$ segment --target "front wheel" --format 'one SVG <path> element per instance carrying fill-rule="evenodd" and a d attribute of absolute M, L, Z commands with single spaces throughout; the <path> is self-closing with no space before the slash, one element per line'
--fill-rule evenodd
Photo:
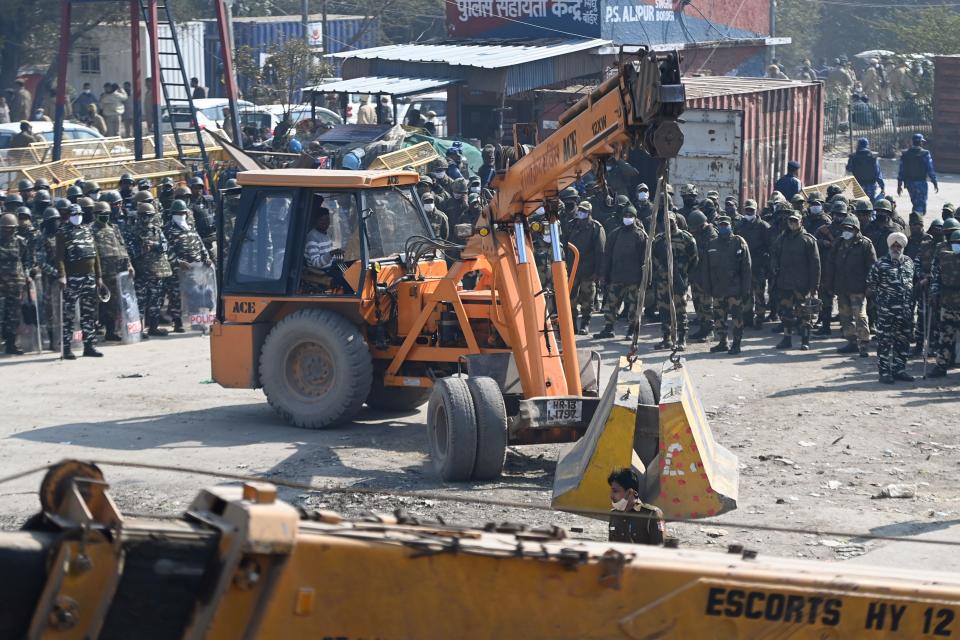
<path fill-rule="evenodd" d="M 267 337 L 261 352 L 259 372 L 263 388 L 269 402 L 285 420 L 298 427 L 314 429 L 324 428 L 350 420 L 361 408 L 370 390 L 373 374 L 373 367 L 367 343 L 358 328 L 337 313 L 320 309 L 309 309 L 293 313 L 276 324 Z"/>

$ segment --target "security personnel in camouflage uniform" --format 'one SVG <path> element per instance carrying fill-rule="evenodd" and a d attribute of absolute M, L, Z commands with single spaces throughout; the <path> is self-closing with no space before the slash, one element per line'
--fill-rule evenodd
<path fill-rule="evenodd" d="M 421 201 L 429 222 L 436 237 L 443 240 L 449 239 L 449 223 L 445 214 L 437 208 L 435 195 L 432 192 L 428 191 L 421 196 Z"/>
<path fill-rule="evenodd" d="M 668 217 L 671 228 L 671 244 L 673 252 L 673 290 L 670 291 L 667 268 L 668 263 L 666 235 L 663 229 L 662 213 L 658 220 L 658 232 L 652 248 L 652 265 L 656 302 L 660 317 L 662 340 L 655 348 L 660 349 L 669 349 L 676 346 L 679 351 L 686 347 L 687 321 L 686 309 L 687 303 L 686 292 L 689 285 L 691 272 L 696 269 L 699 261 L 699 254 L 696 242 L 690 233 L 679 228 L 676 214 L 671 212 Z M 671 344 L 670 304 L 673 304 L 677 325 L 677 345 Z"/>
<path fill-rule="evenodd" d="M 43 213 L 42 232 L 37 241 L 36 250 L 36 265 L 42 275 L 42 289 L 44 321 L 46 323 L 50 350 L 56 352 L 60 350 L 59 342 L 60 336 L 56 329 L 60 313 L 59 298 L 59 275 L 56 248 L 58 231 L 61 221 L 59 210 L 49 206 Z"/>
<path fill-rule="evenodd" d="M 952 231 L 948 243 L 941 244 L 937 251 L 932 266 L 930 284 L 930 295 L 934 309 L 938 310 L 939 337 L 936 347 L 936 365 L 928 376 L 935 378 L 945 376 L 955 357 L 955 342 L 960 330 L 960 229 Z"/>
<path fill-rule="evenodd" d="M 33 224 L 32 213 L 29 207 L 20 207 L 17 212 L 18 224 L 17 235 L 24 239 L 27 245 L 28 253 L 28 264 L 34 265 L 36 262 L 36 250 L 40 231 Z"/>
<path fill-rule="evenodd" d="M 135 191 L 133 176 L 129 173 L 125 173 L 121 175 L 119 182 L 119 193 L 123 202 L 131 202 Z"/>
<path fill-rule="evenodd" d="M 173 319 L 175 333 L 183 333 L 181 301 L 179 282 L 179 270 L 193 264 L 199 263 L 210 264 L 211 257 L 205 245 L 198 234 L 189 224 L 186 218 L 187 207 L 180 200 L 175 200 L 171 206 L 171 220 L 163 227 L 163 232 L 168 244 L 167 255 L 172 271 L 172 275 L 166 279 L 168 284 L 166 288 L 169 304 L 169 312 Z"/>
<path fill-rule="evenodd" d="M 932 312 L 929 296 L 929 284 L 933 261 L 938 247 L 944 241 L 943 222 L 940 218 L 934 218 L 914 257 L 914 267 L 916 280 L 914 289 L 917 307 L 917 319 L 915 333 L 915 346 L 913 350 L 913 356 L 922 354 L 925 338 L 925 332 L 929 331 L 929 341 L 932 346 L 937 343 L 937 331 L 936 314 Z M 908 240 L 908 255 L 910 249 Z M 916 215 L 911 213 L 911 218 Z"/>
<path fill-rule="evenodd" d="M 716 220 L 718 237 L 710 241 L 705 251 L 706 261 L 704 272 L 704 282 L 706 291 L 713 301 L 713 322 L 718 344 L 710 349 L 711 353 L 728 352 L 735 355 L 740 353 L 743 330 L 743 301 L 750 294 L 752 278 L 751 259 L 748 243 L 741 237 L 734 234 L 728 216 L 718 216 Z M 732 320 L 732 345 L 727 344 L 728 326 L 728 318 Z"/>
<path fill-rule="evenodd" d="M 699 210 L 697 205 L 698 189 L 696 185 L 692 184 L 683 184 L 680 189 L 680 193 L 683 205 L 679 211 L 680 215 L 690 224 L 690 214 L 695 210 Z M 689 224 L 692 232 L 695 225 Z"/>
<path fill-rule="evenodd" d="M 848 354 L 857 353 L 862 357 L 867 357 L 870 335 L 865 309 L 867 277 L 877 258 L 872 243 L 860 233 L 859 221 L 856 217 L 849 215 L 843 220 L 841 236 L 826 255 L 823 271 L 824 289 L 837 296 L 840 322 L 842 334 L 847 341 L 847 345 L 837 348 L 838 353 Z"/>
<path fill-rule="evenodd" d="M 78 185 L 74 184 L 69 187 L 66 192 L 66 198 L 70 204 L 76 204 L 78 200 L 83 194 L 82 189 Z"/>
<path fill-rule="evenodd" d="M 242 188 L 235 178 L 230 178 L 225 184 L 223 190 L 223 233 L 225 246 L 221 248 L 224 264 L 224 272 L 226 273 L 228 268 L 231 242 L 240 208 L 240 201 L 242 193 Z M 449 222 L 447 221 L 447 237 L 449 237 Z M 439 211 L 439 204 L 436 205 Z M 437 212 L 442 214 L 442 210 Z"/>
<path fill-rule="evenodd" d="M 694 307 L 699 327 L 698 331 L 692 335 L 691 339 L 700 342 L 705 342 L 711 335 L 713 328 L 713 301 L 706 290 L 706 281 L 707 277 L 705 253 L 710 242 L 718 237 L 716 230 L 707 220 L 706 216 L 698 209 L 694 209 L 690 214 L 687 220 L 692 234 L 696 242 L 699 253 L 699 259 L 697 267 L 691 272 L 691 290 Z"/>
<path fill-rule="evenodd" d="M 117 277 L 120 272 L 127 271 L 132 276 L 134 272 L 121 232 L 111 221 L 111 206 L 107 202 L 99 201 L 94 206 L 95 220 L 91 227 L 94 237 L 100 262 L 103 280 L 110 292 L 110 299 L 106 302 L 101 302 L 99 309 L 99 320 L 105 331 L 105 340 L 113 342 L 122 341 L 116 330 L 116 320 L 120 313 L 120 294 Z"/>
<path fill-rule="evenodd" d="M 773 286 L 772 296 L 778 301 L 779 314 L 783 324 L 783 338 L 775 347 L 779 349 L 792 348 L 792 336 L 795 330 L 801 335 L 801 350 L 808 350 L 811 325 L 807 302 L 815 293 L 820 282 L 821 270 L 821 263 L 816 240 L 802 230 L 799 212 L 791 211 L 787 218 L 786 231 L 779 236 L 774 243 L 771 253 L 771 274 Z"/>
<path fill-rule="evenodd" d="M 740 220 L 734 223 L 734 233 L 745 240 L 749 248 L 751 259 L 751 286 L 744 303 L 744 324 L 748 327 L 760 328 L 764 320 L 766 280 L 769 267 L 770 248 L 772 240 L 771 236 L 770 225 L 757 215 L 757 204 L 755 200 L 749 199 L 744 203 L 744 213 Z"/>
<path fill-rule="evenodd" d="M 601 284 L 607 284 L 607 289 L 604 312 L 605 325 L 602 331 L 593 337 L 600 339 L 609 338 L 615 336 L 614 327 L 621 304 L 625 305 L 631 323 L 626 336 L 631 337 L 637 329 L 635 325 L 637 318 L 636 310 L 639 288 L 643 282 L 644 257 L 646 252 L 647 233 L 636 223 L 636 210 L 630 204 L 624 210 L 620 226 L 610 234 L 606 241 L 601 270 Z"/>
<path fill-rule="evenodd" d="M 44 210 L 51 205 L 52 200 L 49 192 L 45 190 L 39 190 L 33 198 L 31 205 L 31 213 L 33 218 L 37 220 L 41 219 Z"/>
<path fill-rule="evenodd" d="M 901 230 L 902 228 L 894 223 L 892 219 L 893 209 L 889 202 L 884 199 L 879 199 L 875 205 L 871 205 L 865 200 L 858 200 L 856 206 L 857 214 L 864 210 L 870 213 L 875 213 L 875 218 L 867 229 L 866 234 L 872 242 L 879 258 L 885 256 L 888 250 L 887 238 L 890 234 Z"/>
<path fill-rule="evenodd" d="M 165 211 L 169 209 L 175 197 L 175 185 L 171 177 L 165 177 L 161 182 L 158 189 L 157 200 L 161 209 Z"/>
<path fill-rule="evenodd" d="M 82 223 L 86 225 L 92 224 L 94 217 L 94 200 L 88 197 L 84 196 L 78 199 L 78 205 L 81 209 Z"/>
<path fill-rule="evenodd" d="M 572 314 L 576 319 L 579 305 L 580 322 L 578 331 L 579 335 L 587 335 L 592 314 L 597 281 L 602 275 L 602 270 L 606 237 L 603 227 L 591 217 L 592 207 L 590 201 L 583 201 L 578 204 L 574 219 L 567 224 L 568 234 L 567 242 L 575 246 L 579 253 L 579 261 L 571 293 L 571 302 Z M 573 260 L 572 252 L 568 252 L 567 261 L 571 267 Z"/>
<path fill-rule="evenodd" d="M 80 307 L 80 326 L 83 334 L 84 356 L 100 358 L 103 354 L 95 349 L 96 339 L 95 325 L 98 313 L 98 290 L 103 284 L 99 257 L 91 227 L 82 223 L 82 213 L 79 205 L 71 205 L 69 222 L 59 229 L 56 246 L 59 279 L 63 292 L 63 358 L 70 360 L 77 358 L 70 349 L 76 318 L 75 307 L 78 300 Z"/>
<path fill-rule="evenodd" d="M 831 205 L 831 224 L 820 226 L 813 234 L 817 241 L 821 257 L 826 260 L 832 249 L 841 239 L 843 232 L 843 224 L 849 215 L 847 205 L 841 201 L 834 201 Z M 818 336 L 831 336 L 831 325 L 834 297 L 835 292 L 831 291 L 826 283 L 826 269 L 824 268 L 821 275 L 821 285 L 819 291 L 821 302 L 821 308 L 818 327 L 813 333 Z M 859 234 L 859 223 L 858 221 L 857 233 Z"/>
<path fill-rule="evenodd" d="M 136 237 L 137 253 L 131 253 L 136 272 L 135 285 L 141 317 L 145 318 L 148 329 L 146 337 L 157 336 L 162 337 L 168 334 L 167 330 L 159 328 L 161 307 L 164 290 L 164 280 L 173 274 L 167 255 L 167 241 L 162 229 L 160 216 L 151 203 L 140 203 L 137 208 Z"/>
<path fill-rule="evenodd" d="M 461 178 L 452 182 L 452 195 L 445 204 L 446 208 L 442 209 L 447 216 L 449 223 L 451 229 L 455 229 L 457 225 L 463 223 L 469 207 L 467 202 L 468 188 L 468 184 L 466 180 Z"/>
<path fill-rule="evenodd" d="M 216 248 L 217 230 L 215 212 L 215 206 L 212 196 L 205 193 L 205 186 L 202 178 L 196 176 L 191 178 L 189 184 L 191 192 L 191 198 L 188 205 L 193 214 L 195 229 L 208 251 L 210 256 L 216 256 Z"/>
<path fill-rule="evenodd" d="M 867 281 L 868 292 L 876 300 L 878 311 L 877 325 L 878 363 L 881 383 L 892 384 L 895 380 L 914 381 L 914 377 L 906 372 L 906 360 L 910 351 L 910 344 L 913 333 L 913 309 L 914 263 L 902 253 L 907 243 L 906 236 L 898 231 L 888 236 L 888 255 L 881 258 L 871 268 Z"/>
<path fill-rule="evenodd" d="M 5 341 L 5 353 L 11 355 L 22 355 L 23 351 L 16 346 L 17 333 L 21 322 L 21 298 L 30 266 L 29 259 L 29 251 L 26 241 L 17 234 L 17 219 L 14 214 L 4 213 L 0 218 L 0 326 L 2 326 L 2 336 Z"/>

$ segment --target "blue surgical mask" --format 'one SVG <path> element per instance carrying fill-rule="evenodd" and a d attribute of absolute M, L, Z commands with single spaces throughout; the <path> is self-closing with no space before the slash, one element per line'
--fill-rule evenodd
<path fill-rule="evenodd" d="M 646 202 L 649 198 L 649 193 L 644 191 L 639 191 L 637 194 L 637 200 L 641 202 Z"/>
<path fill-rule="evenodd" d="M 587 219 L 588 215 L 589 215 L 587 211 L 582 210 L 578 210 L 576 213 L 576 218 L 582 220 Z"/>
<path fill-rule="evenodd" d="M 728 237 L 732 235 L 732 229 L 728 226 L 719 226 L 717 229 L 718 235 L 721 237 Z"/>
<path fill-rule="evenodd" d="M 854 233 L 851 231 L 843 231 L 841 235 L 842 235 L 842 238 L 846 240 L 850 240 L 854 237 Z"/>
<path fill-rule="evenodd" d="M 952 242 L 951 247 L 954 252 L 955 253 L 960 254 L 960 243 L 953 243 Z"/>

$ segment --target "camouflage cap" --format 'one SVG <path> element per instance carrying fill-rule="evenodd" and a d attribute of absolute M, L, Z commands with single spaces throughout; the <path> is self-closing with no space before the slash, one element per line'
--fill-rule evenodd
<path fill-rule="evenodd" d="M 637 191 L 649 191 L 649 186 L 645 183 L 640 183 L 637 187 Z"/>
<path fill-rule="evenodd" d="M 836 194 L 843 192 L 843 189 L 837 185 L 829 185 L 826 192 L 828 198 Z"/>
<path fill-rule="evenodd" d="M 798 221 L 802 220 L 800 212 L 794 209 L 790 209 L 787 213 L 787 219 L 794 219 Z"/>
<path fill-rule="evenodd" d="M 479 194 L 475 193 L 471 193 L 468 197 L 468 204 L 471 204 L 480 203 L 480 198 Z"/>
<path fill-rule="evenodd" d="M 589 212 L 592 212 L 592 204 L 587 200 L 583 200 L 578 205 L 578 209 Z"/>
<path fill-rule="evenodd" d="M 436 197 L 432 192 L 428 191 L 420 196 L 421 202 L 425 203 L 430 202 L 435 202 Z"/>
<path fill-rule="evenodd" d="M 945 202 L 942 207 L 942 211 L 947 211 L 951 213 L 955 213 L 955 208 L 953 204 L 949 202 Z"/>
<path fill-rule="evenodd" d="M 796 193 L 790 200 L 791 203 L 804 203 L 806 200 L 803 195 L 802 193 Z"/>
<path fill-rule="evenodd" d="M 718 225 L 730 225 L 731 221 L 730 217 L 724 215 L 720 215 L 715 218 L 714 222 Z"/>
<path fill-rule="evenodd" d="M 710 198 L 719 200 L 720 195 L 718 191 L 714 190 L 709 190 L 705 195 L 706 198 Z"/>
<path fill-rule="evenodd" d="M 462 178 L 459 178 L 453 181 L 452 188 L 453 193 L 460 194 L 467 193 L 468 189 L 468 183 L 466 179 Z"/>
<path fill-rule="evenodd" d="M 756 211 L 758 207 L 757 202 L 752 199 L 747 199 L 744 204 L 744 210 L 752 210 Z"/>
<path fill-rule="evenodd" d="M 422 184 L 434 185 L 435 183 L 432 177 L 428 175 L 421 175 L 419 179 L 419 183 Z"/>
<path fill-rule="evenodd" d="M 768 202 L 773 203 L 785 202 L 786 200 L 781 192 L 775 190 L 771 194 Z"/>
<path fill-rule="evenodd" d="M 681 186 L 680 191 L 681 196 L 686 196 L 690 195 L 695 196 L 698 194 L 698 189 L 696 185 L 691 183 L 688 183 Z"/>

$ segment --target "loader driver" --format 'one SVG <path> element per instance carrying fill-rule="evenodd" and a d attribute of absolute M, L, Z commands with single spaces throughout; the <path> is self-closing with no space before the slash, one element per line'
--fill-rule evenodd
<path fill-rule="evenodd" d="M 334 243 L 328 232 L 330 225 L 330 211 L 325 207 L 320 207 L 314 215 L 315 219 L 312 227 L 307 236 L 305 251 L 305 260 L 308 266 L 318 269 L 323 269 L 328 267 L 333 263 Z"/>
<path fill-rule="evenodd" d="M 643 503 L 639 499 L 640 476 L 632 467 L 623 469 L 615 469 L 608 478 L 612 508 L 609 524 L 609 542 L 625 542 L 637 544 L 660 545 L 664 543 L 665 527 L 662 511 L 657 507 Z M 624 512 L 634 514 L 633 516 L 617 515 Z"/>

